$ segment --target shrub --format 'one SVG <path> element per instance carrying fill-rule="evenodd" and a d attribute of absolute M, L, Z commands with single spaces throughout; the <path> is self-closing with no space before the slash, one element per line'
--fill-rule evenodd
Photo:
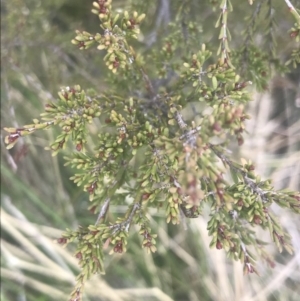
<path fill-rule="evenodd" d="M 93 89 L 84 90 L 78 85 L 61 89 L 58 93 L 58 99 L 47 104 L 40 119 L 33 119 L 33 123 L 19 128 L 4 128 L 9 133 L 5 140 L 8 148 L 12 148 L 19 139 L 36 131 L 59 127 L 61 132 L 49 146 L 53 155 L 63 151 L 67 164 L 78 171 L 70 178 L 88 194 L 90 202 L 89 209 L 97 215 L 94 224 L 74 230 L 68 229 L 57 241 L 64 246 L 76 240 L 76 256 L 82 269 L 70 299 L 80 300 L 84 283 L 93 273 L 104 273 L 103 245 L 111 244 L 111 252 L 120 253 L 126 252 L 128 235 L 132 225 L 137 225 L 143 239 L 142 246 L 149 252 L 156 252 L 156 235 L 152 231 L 147 208 L 153 207 L 165 212 L 167 223 L 178 224 L 185 218 L 197 218 L 206 204 L 210 209 L 210 219 L 206 226 L 211 239 L 210 247 L 224 250 L 230 258 L 243 262 L 245 273 L 255 273 L 255 252 L 272 266 L 273 262 L 264 249 L 264 243 L 256 235 L 255 228 L 267 229 L 280 252 L 284 249 L 291 253 L 292 249 L 289 236 L 278 222 L 269 207 L 274 203 L 300 214 L 300 192 L 284 190 L 278 191 L 273 188 L 270 180 L 263 180 L 255 172 L 255 165 L 245 159 L 233 160 L 229 150 L 244 143 L 245 120 L 249 118 L 244 108 L 252 98 L 251 91 L 266 89 L 270 78 L 274 72 L 287 73 L 290 67 L 299 65 L 300 15 L 289 0 L 285 2 L 295 22 L 286 38 L 295 41 L 289 57 L 280 58 L 280 50 L 276 45 L 274 9 L 272 1 L 256 1 L 254 9 L 248 15 L 246 22 L 235 21 L 242 34 L 233 29 L 231 41 L 230 26 L 227 21 L 233 7 L 239 9 L 239 5 L 227 0 L 207 2 L 202 11 L 190 1 L 162 1 L 158 12 L 168 26 L 152 25 L 153 3 L 146 1 L 130 1 L 128 11 L 124 9 L 119 13 L 112 9 L 112 0 L 100 0 L 93 3 L 92 12 L 100 18 L 101 33 L 92 34 L 85 31 L 77 31 L 72 43 L 82 51 L 94 46 L 106 54 L 103 59 L 110 72 L 107 79 L 108 88 L 104 91 Z M 128 208 L 126 214 L 116 220 L 106 220 L 110 204 L 125 204 Z M 141 34 L 140 26 L 145 22 L 144 31 L 154 28 L 146 37 Z M 212 32 L 211 17 L 217 22 Z M 204 14 L 208 11 L 214 15 L 208 18 Z M 264 41 L 260 43 L 255 41 L 262 36 Z M 97 137 L 92 133 L 96 127 Z"/>

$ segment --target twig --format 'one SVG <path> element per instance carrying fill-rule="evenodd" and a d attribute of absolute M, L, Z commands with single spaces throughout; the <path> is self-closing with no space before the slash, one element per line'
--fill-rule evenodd
<path fill-rule="evenodd" d="M 153 98 L 155 95 L 155 94 L 153 86 L 151 80 L 150 80 L 148 75 L 146 73 L 142 67 L 139 69 L 142 75 L 144 81 L 146 85 L 146 88 Z"/>
<path fill-rule="evenodd" d="M 248 177 L 248 173 L 243 170 L 242 169 L 235 166 L 232 161 L 219 151 L 214 145 L 210 144 L 209 145 L 210 149 L 215 153 L 217 157 L 218 157 L 232 169 L 236 171 L 241 174 L 246 185 L 247 184 L 250 189 L 260 197 L 263 202 L 267 202 L 268 200 L 265 195 L 267 193 L 269 193 L 269 191 L 265 191 L 258 186 L 253 179 L 252 179 Z"/>
<path fill-rule="evenodd" d="M 113 234 L 119 231 L 123 228 L 125 227 L 125 231 L 128 232 L 133 218 L 137 210 L 138 210 L 142 207 L 141 206 L 140 202 L 136 202 L 138 203 L 134 203 L 131 211 L 127 219 L 120 223 L 117 223 L 110 226 L 109 228 L 114 230 L 113 233 Z"/>
<path fill-rule="evenodd" d="M 96 222 L 95 225 L 97 225 L 100 221 L 106 214 L 109 206 L 109 204 L 111 200 L 111 198 L 107 198 L 102 206 L 100 211 Z"/>
<path fill-rule="evenodd" d="M 294 16 L 297 20 L 298 24 L 300 24 L 300 16 L 299 14 L 293 5 L 289 0 L 284 0 L 286 3 L 290 11 Z"/>
<path fill-rule="evenodd" d="M 256 21 L 261 11 L 262 1 L 258 2 L 256 7 L 251 17 L 251 21 L 249 23 L 247 27 L 246 34 L 246 36 L 244 40 L 243 61 L 242 59 L 243 64 L 242 68 L 243 72 L 247 69 L 247 63 L 249 60 L 248 56 L 249 48 L 249 44 L 251 41 L 253 36 L 253 32 L 255 28 Z"/>
<path fill-rule="evenodd" d="M 230 50 L 228 48 L 228 44 L 227 25 L 227 12 L 228 14 L 227 0 L 225 0 L 223 5 L 221 8 L 222 12 L 220 13 L 222 14 L 221 19 L 221 31 L 220 35 L 221 43 L 221 56 L 224 60 L 226 62 L 229 64 L 230 64 L 230 60 L 229 55 Z"/>

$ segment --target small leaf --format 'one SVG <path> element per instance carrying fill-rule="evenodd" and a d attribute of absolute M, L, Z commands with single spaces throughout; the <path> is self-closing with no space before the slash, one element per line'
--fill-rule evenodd
<path fill-rule="evenodd" d="M 212 83 L 214 90 L 216 90 L 218 86 L 218 82 L 216 77 L 214 75 L 212 78 Z"/>

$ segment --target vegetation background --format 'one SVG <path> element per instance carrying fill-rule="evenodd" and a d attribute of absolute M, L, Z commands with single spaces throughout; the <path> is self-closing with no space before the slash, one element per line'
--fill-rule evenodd
<path fill-rule="evenodd" d="M 1 300 L 36 301 L 67 300 L 79 270 L 71 248 L 65 249 L 53 242 L 65 229 L 93 223 L 95 216 L 86 209 L 87 195 L 70 181 L 71 170 L 65 167 L 62 156 L 53 157 L 44 148 L 54 135 L 50 130 L 22 140 L 14 149 L 7 152 L 1 139 Z M 268 249 L 275 256 L 276 266 L 271 270 L 262 263 L 258 263 L 259 275 L 243 276 L 242 264 L 227 260 L 222 250 L 210 250 L 206 226 L 206 216 L 190 221 L 186 230 L 183 226 L 166 225 L 164 217 L 154 211 L 152 223 L 155 231 L 158 235 L 158 252 L 149 255 L 141 249 L 138 235 L 132 235 L 127 254 L 106 256 L 106 276 L 93 276 L 86 286 L 84 301 L 100 300 L 119 301 L 124 300 L 229 301 L 298 300 L 300 293 L 300 217 L 280 208 L 273 208 L 293 238 L 295 253 L 292 257 L 286 253 L 279 254 L 272 244 Z M 106 88 L 107 69 L 103 62 L 103 54 L 95 49 L 81 52 L 70 42 L 76 29 L 92 32 L 100 31 L 98 17 L 90 13 L 92 1 L 70 0 L 41 1 L 37 0 L 1 0 L 1 126 L 20 126 L 29 122 L 41 113 L 47 100 L 56 98 L 56 94 L 61 86 L 79 84 L 83 87 L 93 87 L 100 91 Z M 271 177 L 277 190 L 286 187 L 296 190 L 300 190 L 300 66 L 286 77 L 274 76 L 267 91 L 254 93 L 248 112 L 252 115 L 241 156 L 254 160 L 257 172 L 265 178 Z M 251 9 L 247 1 L 234 1 L 234 12 L 230 14 L 229 26 L 234 31 L 245 18 L 244 12 Z M 218 13 L 211 10 L 208 1 L 194 1 L 195 5 L 207 12 L 208 26 L 202 33 L 208 42 L 216 29 L 208 27 L 217 21 Z M 170 1 L 160 0 L 152 2 L 154 18 L 144 30 L 149 33 L 156 25 L 163 26 L 163 21 L 159 21 L 159 6 Z M 293 22 L 287 11 L 286 18 L 278 19 L 278 28 L 284 32 L 288 30 Z M 284 1 L 277 0 L 272 2 L 278 11 L 286 9 Z M 128 1 L 114 1 L 114 7 L 125 8 Z M 126 210 L 121 206 L 114 206 L 113 211 L 116 215 Z M 277 46 L 290 51 L 279 37 Z"/>

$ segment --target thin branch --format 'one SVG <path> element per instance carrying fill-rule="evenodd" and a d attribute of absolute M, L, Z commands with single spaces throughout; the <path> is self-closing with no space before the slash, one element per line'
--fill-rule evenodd
<path fill-rule="evenodd" d="M 249 49 L 249 45 L 253 38 L 253 32 L 254 32 L 257 19 L 261 11 L 261 8 L 263 1 L 259 1 L 261 2 L 258 2 L 256 7 L 251 17 L 251 19 L 247 27 L 246 31 L 246 35 L 244 41 L 244 46 L 242 64 L 242 72 L 243 74 L 246 70 L 248 66 L 249 56 L 248 58 Z"/>
<path fill-rule="evenodd" d="M 228 45 L 228 41 L 229 37 L 227 33 L 228 29 L 227 28 L 227 19 L 228 9 L 227 0 L 224 0 L 223 5 L 221 8 L 221 30 L 220 34 L 219 39 L 221 39 L 221 43 L 220 47 L 221 53 L 221 58 L 225 60 L 224 61 L 230 65 L 231 65 L 230 62 L 229 52 L 230 52 Z"/>
<path fill-rule="evenodd" d="M 299 14 L 293 5 L 289 0 L 284 0 L 286 3 L 290 11 L 294 16 L 297 20 L 298 24 L 300 24 L 300 16 Z"/>
<path fill-rule="evenodd" d="M 147 45 L 147 48 L 151 48 L 152 45 L 156 42 L 159 28 L 163 25 L 164 26 L 168 25 L 170 22 L 170 5 L 169 0 L 160 0 L 160 4 L 159 5 L 158 10 L 156 13 L 155 27 L 147 36 L 144 40 L 146 45 Z"/>
<path fill-rule="evenodd" d="M 289 0 L 285 0 L 286 3 L 290 10 L 292 10 L 296 11 L 296 10 L 293 5 Z"/>
<path fill-rule="evenodd" d="M 105 217 L 106 214 L 109 206 L 109 204 L 111 200 L 111 198 L 107 198 L 102 206 L 100 211 L 96 222 L 95 225 L 99 224 L 100 220 Z"/>
<path fill-rule="evenodd" d="M 123 228 L 125 228 L 126 232 L 128 232 L 133 218 L 137 210 L 138 211 L 141 207 L 141 206 L 140 202 L 136 202 L 138 203 L 134 203 L 129 215 L 127 219 L 120 223 L 117 223 L 110 226 L 109 228 L 114 230 L 113 233 L 113 234 L 119 231 Z"/>
<path fill-rule="evenodd" d="M 146 88 L 153 98 L 155 96 L 155 92 L 151 81 L 149 77 L 146 73 L 144 69 L 143 68 L 142 66 L 140 69 L 139 69 L 141 73 L 146 86 Z"/>
<path fill-rule="evenodd" d="M 260 197 L 263 202 L 267 202 L 268 200 L 265 195 L 265 194 L 271 192 L 269 191 L 265 191 L 258 186 L 256 182 L 252 179 L 248 177 L 248 173 L 243 170 L 242 169 L 235 166 L 232 161 L 218 150 L 217 149 L 214 145 L 210 144 L 209 145 L 210 149 L 215 153 L 217 157 L 218 157 L 232 169 L 240 173 L 243 178 L 244 181 L 252 191 Z"/>

